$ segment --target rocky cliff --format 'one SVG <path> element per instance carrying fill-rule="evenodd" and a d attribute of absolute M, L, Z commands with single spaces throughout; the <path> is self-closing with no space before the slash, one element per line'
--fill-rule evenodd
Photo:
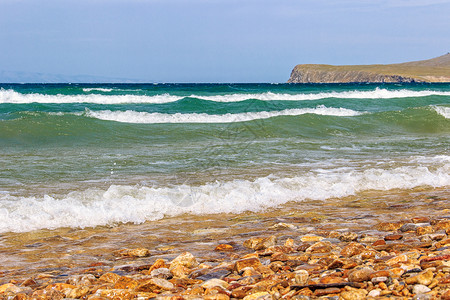
<path fill-rule="evenodd" d="M 298 65 L 293 69 L 290 77 L 287 83 L 344 83 L 363 82 L 386 83 L 423 82 L 450 82 L 450 53 L 433 59 L 403 63 L 398 64 L 376 65 L 354 65 L 336 66 L 328 65 L 306 64 Z"/>

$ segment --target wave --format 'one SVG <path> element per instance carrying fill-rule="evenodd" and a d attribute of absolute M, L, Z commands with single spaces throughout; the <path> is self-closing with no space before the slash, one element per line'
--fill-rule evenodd
<path fill-rule="evenodd" d="M 102 92 L 110 92 L 114 90 L 115 89 L 109 88 L 83 88 L 82 90 L 85 92 L 99 91 Z"/>
<path fill-rule="evenodd" d="M 24 104 L 31 103 L 56 103 L 60 104 L 77 103 L 111 104 L 134 103 L 151 103 L 155 104 L 175 102 L 184 98 L 179 96 L 173 96 L 168 94 L 164 94 L 151 96 L 134 95 L 130 94 L 124 95 L 80 94 L 74 95 L 67 95 L 59 94 L 55 95 L 34 93 L 26 94 L 19 93 L 13 90 L 8 90 L 0 89 L 0 103 Z"/>
<path fill-rule="evenodd" d="M 182 185 L 167 187 L 149 187 L 122 185 L 112 185 L 107 190 L 95 189 L 72 192 L 60 197 L 54 197 L 47 195 L 40 197 L 23 197 L 11 195 L 6 192 L 0 193 L 0 217 L 3 221 L 0 225 L 0 232 L 22 232 L 45 228 L 50 229 L 61 227 L 87 227 L 131 222 L 136 223 L 161 219 L 186 213 L 193 214 L 242 213 L 248 211 L 258 211 L 279 206 L 291 201 L 300 202 L 307 199 L 322 200 L 337 197 L 344 197 L 368 190 L 409 189 L 420 186 L 443 187 L 450 185 L 450 156 L 442 156 L 422 158 L 434 162 L 435 167 L 429 168 L 422 165 L 398 167 L 386 170 L 377 168 L 358 171 L 350 168 L 342 169 L 326 172 L 312 172 L 288 178 L 280 178 L 272 176 L 262 177 L 255 180 L 237 180 L 209 183 L 198 186 Z M 421 157 L 415 157 L 411 160 L 421 161 Z"/>
<path fill-rule="evenodd" d="M 103 120 L 113 121 L 125 123 L 143 123 L 147 124 L 166 123 L 226 123 L 243 122 L 262 119 L 266 119 L 281 116 L 296 116 L 306 114 L 310 114 L 334 116 L 355 116 L 363 113 L 343 108 L 329 108 L 321 105 L 315 108 L 292 109 L 288 109 L 280 111 L 273 111 L 251 112 L 233 114 L 229 113 L 221 115 L 212 115 L 204 113 L 194 113 L 186 114 L 178 113 L 172 114 L 156 113 L 140 112 L 128 110 L 126 111 L 112 111 L 108 110 L 102 111 L 93 111 L 87 110 L 85 113 L 86 116 Z"/>
<path fill-rule="evenodd" d="M 440 115 L 446 118 L 446 119 L 450 119 L 450 107 L 440 106 L 432 106 L 435 111 Z"/>
<path fill-rule="evenodd" d="M 251 99 L 265 101 L 294 101 L 317 100 L 329 98 L 352 99 L 382 99 L 439 96 L 450 96 L 450 92 L 433 90 L 416 91 L 404 89 L 400 90 L 391 90 L 376 88 L 374 90 L 366 91 L 353 91 L 333 92 L 311 93 L 302 93 L 296 94 L 265 92 L 266 93 L 240 93 L 221 95 L 214 95 L 210 96 L 193 94 L 183 96 L 166 94 L 150 95 L 135 95 L 131 94 L 119 95 L 85 94 L 66 95 L 62 94 L 55 95 L 34 93 L 28 94 L 23 94 L 10 89 L 0 89 L 0 103 L 13 103 L 17 104 L 32 103 L 85 103 L 108 104 L 137 103 L 144 103 L 155 104 L 175 102 L 185 98 L 192 98 L 216 102 L 239 102 Z M 110 89 L 96 88 L 87 88 L 83 91 L 92 91 L 96 90 L 106 92 Z"/>

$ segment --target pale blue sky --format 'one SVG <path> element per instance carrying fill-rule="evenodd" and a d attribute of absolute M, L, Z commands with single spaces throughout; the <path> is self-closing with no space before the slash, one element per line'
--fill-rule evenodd
<path fill-rule="evenodd" d="M 285 82 L 289 77 L 292 68 L 300 63 L 353 64 L 390 63 L 431 58 L 447 53 L 450 49 L 450 0 L 349 0 L 335 1 L 313 0 L 120 0 L 43 0 L 0 0 L 0 70 L 125 78 L 154 82 Z"/>

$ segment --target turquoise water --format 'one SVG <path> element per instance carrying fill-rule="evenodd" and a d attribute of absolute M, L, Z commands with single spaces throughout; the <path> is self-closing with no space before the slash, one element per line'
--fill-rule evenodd
<path fill-rule="evenodd" d="M 45 228 L 93 226 L 125 222 L 142 222 L 185 213 L 204 214 L 208 213 L 256 211 L 278 206 L 289 201 L 301 202 L 306 199 L 326 200 L 331 197 L 343 197 L 368 190 L 408 189 L 421 186 L 446 187 L 450 185 L 449 137 L 450 133 L 450 84 L 361 85 L 225 84 L 31 84 L 21 85 L 3 84 L 0 89 L 0 232 L 23 231 Z"/>

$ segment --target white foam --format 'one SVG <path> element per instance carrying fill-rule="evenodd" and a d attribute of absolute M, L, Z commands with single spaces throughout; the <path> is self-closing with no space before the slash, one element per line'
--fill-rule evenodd
<path fill-rule="evenodd" d="M 450 96 L 450 92 L 429 90 L 419 91 L 414 91 L 405 89 L 399 90 L 391 90 L 376 88 L 374 90 L 366 91 L 352 91 L 336 92 L 314 93 L 303 93 L 293 94 L 268 92 L 262 93 L 248 94 L 244 93 L 221 95 L 208 96 L 200 95 L 179 96 L 167 94 L 163 94 L 150 96 L 142 95 L 103 95 L 99 94 L 69 95 L 50 95 L 34 93 L 32 94 L 22 94 L 10 89 L 0 89 L 0 103 L 86 103 L 109 104 L 132 103 L 168 103 L 180 100 L 186 97 L 218 102 L 238 102 L 251 99 L 266 101 L 282 100 L 287 101 L 292 101 L 315 100 L 330 98 L 376 99 L 406 98 L 413 97 L 423 97 L 435 95 L 446 96 Z M 103 88 L 95 88 L 95 90 L 100 90 Z"/>
<path fill-rule="evenodd" d="M 60 94 L 56 95 L 38 94 L 39 93 L 25 94 L 19 93 L 13 90 L 8 90 L 0 89 L 0 103 L 12 103 L 16 104 L 33 103 L 59 103 L 63 104 L 70 103 L 84 103 L 107 104 L 136 103 L 168 103 L 177 101 L 184 98 L 177 96 L 172 96 L 168 94 L 164 94 L 151 96 L 129 95 L 103 95 L 99 94 L 65 95 Z"/>
<path fill-rule="evenodd" d="M 111 88 L 83 88 L 82 90 L 85 92 L 99 91 L 102 92 L 110 92 L 114 90 Z"/>
<path fill-rule="evenodd" d="M 148 124 L 163 123 L 223 123 L 242 122 L 260 119 L 266 119 L 279 116 L 296 116 L 306 114 L 311 114 L 337 116 L 354 116 L 359 115 L 362 113 L 353 110 L 342 108 L 330 108 L 323 106 L 319 106 L 315 108 L 290 109 L 279 111 L 273 111 L 251 112 L 233 114 L 229 113 L 221 115 L 212 115 L 204 113 L 196 113 L 184 114 L 178 113 L 172 114 L 154 113 L 131 111 L 132 110 L 122 111 L 112 111 L 108 110 L 102 111 L 94 111 L 88 110 L 84 113 L 88 116 L 99 119 L 127 123 L 144 123 Z"/>
<path fill-rule="evenodd" d="M 446 119 L 450 119 L 450 107 L 440 106 L 432 106 L 435 111 L 440 115 L 446 118 Z"/>
<path fill-rule="evenodd" d="M 240 213 L 247 211 L 258 211 L 279 206 L 289 201 L 302 201 L 306 199 L 323 200 L 333 197 L 343 197 L 367 190 L 409 189 L 420 186 L 442 187 L 450 186 L 450 156 L 435 158 L 434 162 L 441 162 L 441 165 L 428 168 L 419 164 L 415 166 L 405 166 L 389 169 L 372 169 L 360 170 L 349 168 L 340 168 L 326 172 L 319 171 L 299 174 L 289 178 L 264 177 L 253 180 L 235 180 L 209 183 L 199 186 L 182 185 L 169 187 L 149 187 L 112 185 L 107 190 L 91 189 L 80 192 L 73 192 L 58 198 L 49 196 L 39 197 L 20 197 L 0 192 L 0 232 L 22 232 L 45 228 L 52 229 L 60 227 L 85 227 L 130 222 L 138 223 L 186 213 L 195 214 Z M 411 158 L 411 161 L 421 161 L 426 158 Z"/>
<path fill-rule="evenodd" d="M 252 99 L 267 101 L 281 100 L 290 101 L 319 100 L 329 98 L 354 99 L 383 99 L 400 98 L 419 97 L 423 97 L 435 95 L 450 96 L 450 92 L 436 91 L 427 90 L 423 91 L 413 91 L 404 89 L 402 90 L 394 90 L 380 89 L 378 87 L 371 91 L 353 91 L 335 92 L 313 93 L 288 94 L 284 93 L 275 93 L 269 92 L 257 94 L 238 94 L 209 96 L 199 96 L 193 95 L 189 96 L 205 100 L 220 102 L 237 102 Z"/>

